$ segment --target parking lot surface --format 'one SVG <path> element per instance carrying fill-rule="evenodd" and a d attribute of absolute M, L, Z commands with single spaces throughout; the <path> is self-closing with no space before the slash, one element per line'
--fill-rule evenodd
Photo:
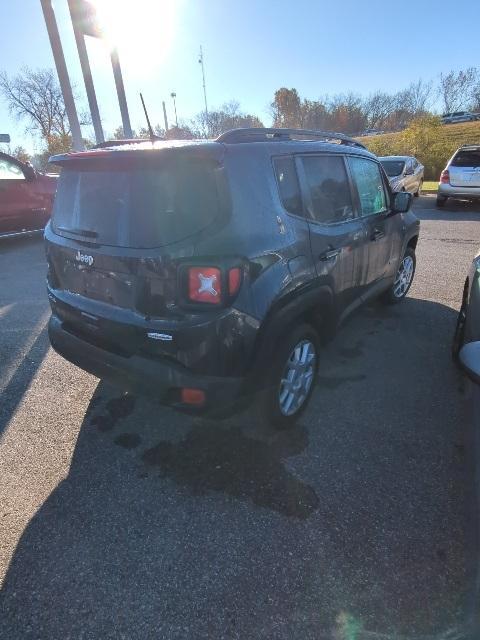
<path fill-rule="evenodd" d="M 480 243 L 480 211 L 461 202 L 436 211 L 432 195 L 414 202 L 414 209 L 422 221 L 415 282 L 406 301 L 398 306 L 369 305 L 355 314 L 324 349 L 318 384 L 309 408 L 295 429 L 278 433 L 258 424 L 248 412 L 220 423 L 180 415 L 143 398 L 126 395 L 60 359 L 49 347 L 46 332 L 48 306 L 44 287 L 45 263 L 41 238 L 0 244 L 0 580 L 4 580 L 0 606 L 0 639 L 148 638 L 335 639 L 460 638 L 475 605 L 476 552 L 471 435 L 464 380 L 451 362 L 449 347 L 467 269 Z"/>

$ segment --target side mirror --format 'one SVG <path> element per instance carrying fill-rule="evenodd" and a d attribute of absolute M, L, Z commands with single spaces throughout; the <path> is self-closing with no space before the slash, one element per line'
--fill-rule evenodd
<path fill-rule="evenodd" d="M 459 361 L 462 368 L 470 379 L 476 384 L 480 384 L 480 341 L 465 344 L 461 349 L 459 353 Z"/>
<path fill-rule="evenodd" d="M 402 191 L 393 194 L 394 197 L 393 202 L 393 213 L 403 213 L 407 212 L 410 208 L 412 201 L 413 197 L 411 193 Z"/>
<path fill-rule="evenodd" d="M 405 176 L 412 175 L 413 175 L 414 171 L 413 172 L 413 168 L 407 168 L 404 173 Z"/>
<path fill-rule="evenodd" d="M 28 163 L 23 166 L 23 172 L 27 181 L 32 181 L 36 179 L 36 171 L 32 165 Z"/>

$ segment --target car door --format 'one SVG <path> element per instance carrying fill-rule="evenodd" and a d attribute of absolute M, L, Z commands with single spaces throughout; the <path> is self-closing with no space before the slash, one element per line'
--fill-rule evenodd
<path fill-rule="evenodd" d="M 349 156 L 348 161 L 349 169 L 356 194 L 357 206 L 366 234 L 365 248 L 361 263 L 361 271 L 360 278 L 364 286 L 365 296 L 373 295 L 377 289 L 382 289 L 385 285 L 385 280 L 393 276 L 396 270 L 401 253 L 404 225 L 402 216 L 391 215 L 390 191 L 387 186 L 387 179 L 379 163 L 372 159 L 360 156 Z"/>
<path fill-rule="evenodd" d="M 296 160 L 308 217 L 311 250 L 317 276 L 323 280 L 331 289 L 335 297 L 338 315 L 361 298 L 360 269 L 365 240 L 365 228 L 357 216 L 352 195 L 351 186 L 344 156 L 339 154 L 298 155 Z"/>
<path fill-rule="evenodd" d="M 0 156 L 0 233 L 8 233 L 32 228 L 33 211 L 35 207 L 35 200 L 32 196 L 30 184 L 27 180 L 22 169 L 21 164 L 10 158 L 5 156 Z"/>

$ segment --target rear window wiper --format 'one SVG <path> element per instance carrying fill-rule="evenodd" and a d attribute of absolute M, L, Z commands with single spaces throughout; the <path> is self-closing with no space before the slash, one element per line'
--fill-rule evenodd
<path fill-rule="evenodd" d="M 93 238 L 97 238 L 98 237 L 98 233 L 96 231 L 83 229 L 75 229 L 58 226 L 57 225 L 57 229 L 60 231 L 83 237 Z"/>

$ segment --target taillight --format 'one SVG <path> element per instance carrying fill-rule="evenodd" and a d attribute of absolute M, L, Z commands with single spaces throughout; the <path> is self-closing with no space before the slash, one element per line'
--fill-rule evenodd
<path fill-rule="evenodd" d="M 243 271 L 241 267 L 223 268 L 215 266 L 189 266 L 186 271 L 187 301 L 191 303 L 198 303 L 210 305 L 221 305 L 230 304 L 238 293 L 242 283 Z"/>
<path fill-rule="evenodd" d="M 228 275 L 228 291 L 230 296 L 235 296 L 238 292 L 241 284 L 242 274 L 242 269 L 236 267 L 229 270 Z"/>
<path fill-rule="evenodd" d="M 445 184 L 449 184 L 450 181 L 449 176 L 449 171 L 446 169 L 442 171 L 440 178 L 440 183 Z"/>
<path fill-rule="evenodd" d="M 211 304 L 221 304 L 222 300 L 222 291 L 221 272 L 219 268 L 215 267 L 190 267 L 188 271 L 188 296 L 190 301 Z"/>
<path fill-rule="evenodd" d="M 205 403 L 205 393 L 203 390 L 192 388 L 182 388 L 180 392 L 180 399 L 182 403 L 192 405 L 201 405 Z"/>

